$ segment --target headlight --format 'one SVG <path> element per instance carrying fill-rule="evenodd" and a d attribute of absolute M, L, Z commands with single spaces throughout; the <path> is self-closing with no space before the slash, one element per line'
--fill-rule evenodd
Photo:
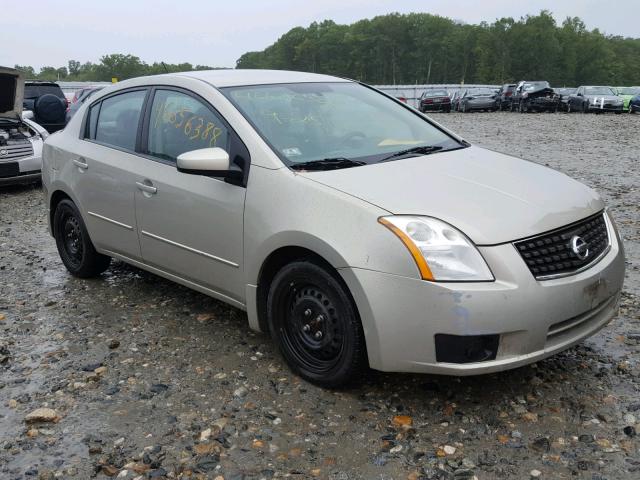
<path fill-rule="evenodd" d="M 382 216 L 379 221 L 396 235 L 404 244 L 412 255 L 424 280 L 439 281 L 493 281 L 494 277 L 480 253 L 472 243 L 463 233 L 446 223 L 430 217 L 406 216 Z"/>

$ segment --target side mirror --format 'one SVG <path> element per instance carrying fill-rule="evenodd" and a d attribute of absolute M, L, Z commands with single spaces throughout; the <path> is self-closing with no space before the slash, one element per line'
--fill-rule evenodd
<path fill-rule="evenodd" d="M 577 93 L 576 96 L 581 97 L 584 95 L 581 93 Z"/>
<path fill-rule="evenodd" d="M 230 160 L 229 154 L 221 148 L 215 147 L 195 150 L 186 152 L 177 157 L 177 168 L 179 172 L 189 174 L 217 177 L 225 177 L 229 174 Z"/>
<path fill-rule="evenodd" d="M 23 119 L 32 120 L 34 119 L 34 115 L 33 111 L 29 110 L 23 110 L 22 115 L 22 117 Z"/>

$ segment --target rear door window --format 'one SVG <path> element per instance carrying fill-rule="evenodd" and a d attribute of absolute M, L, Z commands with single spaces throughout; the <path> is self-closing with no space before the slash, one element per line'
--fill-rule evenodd
<path fill-rule="evenodd" d="M 228 151 L 229 133 L 218 114 L 210 107 L 197 98 L 178 91 L 158 89 L 155 94 L 150 114 L 147 154 L 174 163 L 180 154 L 190 151 L 206 148 L 219 147 Z"/>
<path fill-rule="evenodd" d="M 119 148 L 134 151 L 135 147 L 140 116 L 147 90 L 137 90 L 116 95 L 103 100 L 100 107 L 94 137 L 96 141 Z M 91 117 L 93 117 L 97 106 L 91 108 Z"/>

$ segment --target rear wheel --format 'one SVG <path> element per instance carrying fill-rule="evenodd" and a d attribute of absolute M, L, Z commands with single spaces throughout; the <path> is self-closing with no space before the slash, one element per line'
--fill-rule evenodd
<path fill-rule="evenodd" d="M 59 254 L 67 270 L 73 275 L 82 278 L 94 277 L 105 271 L 109 266 L 111 258 L 101 254 L 96 251 L 89 237 L 86 227 L 76 206 L 71 200 L 65 199 L 58 204 L 54 213 L 53 226 L 54 235 Z"/>
<path fill-rule="evenodd" d="M 267 300 L 267 316 L 271 333 L 284 358 L 292 370 L 308 381 L 326 387 L 338 387 L 354 379 L 365 367 L 366 352 L 363 330 L 356 310 L 346 289 L 338 279 L 324 267 L 312 262 L 301 260 L 287 265 L 278 272 L 271 284 Z"/>

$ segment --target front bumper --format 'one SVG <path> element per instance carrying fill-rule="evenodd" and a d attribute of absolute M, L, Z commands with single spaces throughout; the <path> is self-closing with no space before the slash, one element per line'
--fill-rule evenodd
<path fill-rule="evenodd" d="M 33 155 L 15 160 L 4 161 L 0 160 L 0 165 L 17 164 L 17 175 L 13 175 L 7 176 L 3 174 L 0 174 L 0 186 L 28 183 L 32 183 L 40 180 L 41 176 L 42 160 L 42 148 L 43 142 L 39 140 L 32 143 L 33 147 Z M 4 169 L 0 168 L 0 172 Z"/>
<path fill-rule="evenodd" d="M 623 112 L 623 104 L 613 105 L 609 105 L 603 104 L 605 105 L 595 104 L 589 104 L 587 111 L 596 113 L 601 112 Z"/>
<path fill-rule="evenodd" d="M 361 269 L 349 268 L 340 270 L 357 304 L 364 328 L 370 365 L 377 370 L 463 375 L 482 374 L 510 369 L 537 361 L 570 347 L 604 327 L 616 313 L 624 276 L 624 253 L 617 232 L 611 228 L 611 249 L 601 260 L 583 272 L 567 277 L 543 281 L 535 279 L 512 244 L 479 248 L 497 279 L 493 282 L 477 283 L 437 283 Z M 499 345 L 494 360 L 467 363 L 449 363 L 436 361 L 435 338 L 437 334 L 462 336 L 499 335 Z"/>

